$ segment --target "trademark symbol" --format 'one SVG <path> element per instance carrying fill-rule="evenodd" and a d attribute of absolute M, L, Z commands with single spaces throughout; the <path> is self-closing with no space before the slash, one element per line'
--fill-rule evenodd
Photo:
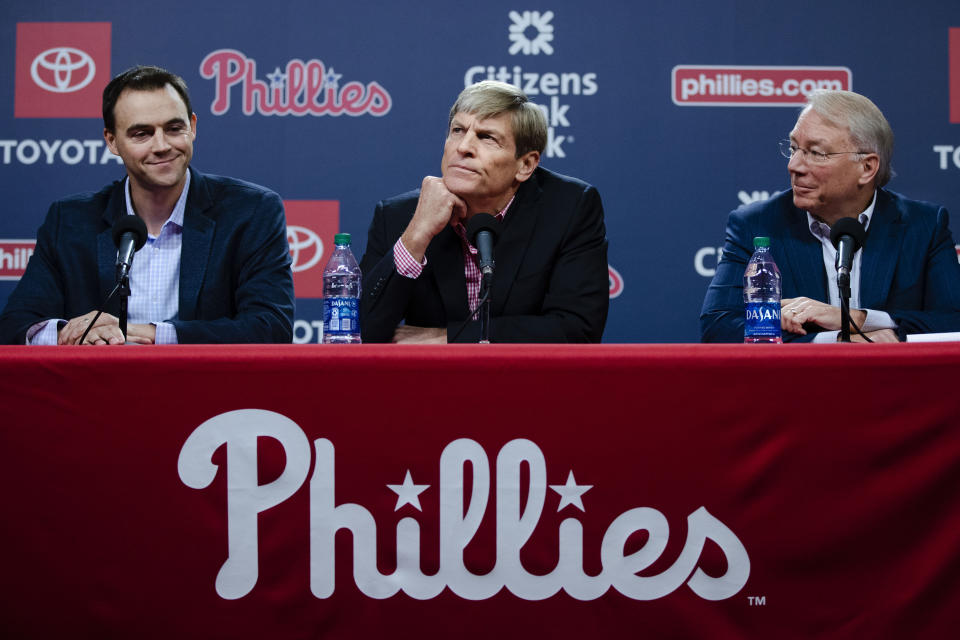
<path fill-rule="evenodd" d="M 749 606 L 766 606 L 766 596 L 748 596 L 748 600 Z"/>

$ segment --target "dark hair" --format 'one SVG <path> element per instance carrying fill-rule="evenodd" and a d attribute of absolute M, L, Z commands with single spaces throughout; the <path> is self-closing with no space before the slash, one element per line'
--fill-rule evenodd
<path fill-rule="evenodd" d="M 124 90 L 153 90 L 162 89 L 168 84 L 174 88 L 180 96 L 186 108 L 188 117 L 193 113 L 187 87 L 182 78 L 160 67 L 138 65 L 127 70 L 113 78 L 103 91 L 102 102 L 102 111 L 104 126 L 107 131 L 114 132 L 115 126 L 115 118 L 114 109 L 117 101 Z"/>

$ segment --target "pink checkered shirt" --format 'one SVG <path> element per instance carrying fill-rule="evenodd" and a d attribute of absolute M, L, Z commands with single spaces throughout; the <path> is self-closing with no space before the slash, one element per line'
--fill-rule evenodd
<path fill-rule="evenodd" d="M 466 282 L 469 309 L 474 310 L 478 306 L 481 275 L 476 259 L 477 249 L 470 244 L 467 238 L 465 228 L 459 221 L 454 228 L 461 240 L 464 259 L 464 270 Z M 425 255 L 422 263 L 417 262 L 405 247 L 399 238 L 394 246 L 395 267 L 400 275 L 413 279 L 418 278 L 427 262 Z M 502 222 L 514 199 L 512 197 L 505 207 L 495 215 L 497 220 Z"/>

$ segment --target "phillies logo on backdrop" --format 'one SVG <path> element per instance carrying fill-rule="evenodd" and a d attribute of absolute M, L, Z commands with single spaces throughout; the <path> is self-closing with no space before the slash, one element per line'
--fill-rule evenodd
<path fill-rule="evenodd" d="M 29 260 L 35 249 L 36 241 L 25 239 L 0 239 L 0 280 L 19 280 L 22 276 Z"/>
<path fill-rule="evenodd" d="M 340 86 L 342 74 L 338 74 L 332 66 L 328 67 L 320 60 L 289 60 L 282 70 L 278 65 L 263 79 L 257 77 L 257 62 L 235 49 L 219 49 L 208 54 L 199 65 L 202 78 L 215 80 L 215 96 L 211 108 L 212 115 L 224 115 L 232 106 L 232 88 L 237 87 L 244 114 L 312 116 L 364 115 L 383 116 L 390 111 L 392 104 L 391 95 L 378 83 L 374 81 L 365 84 L 351 80 Z"/>
<path fill-rule="evenodd" d="M 111 23 L 17 22 L 15 77 L 15 118 L 93 118 L 101 116 L 101 95 L 103 88 L 110 80 L 111 40 Z"/>
<path fill-rule="evenodd" d="M 331 200 L 284 200 L 287 225 L 287 237 L 290 248 L 295 294 L 296 298 L 322 298 L 323 292 L 322 273 L 329 255 L 328 247 L 332 250 L 334 237 L 339 229 L 339 201 Z"/>
<path fill-rule="evenodd" d="M 685 586 L 703 600 L 716 601 L 732 597 L 744 587 L 750 575 L 750 560 L 745 546 L 731 529 L 701 506 L 688 515 L 683 550 L 670 566 L 658 573 L 648 572 L 667 548 L 670 530 L 666 516 L 651 507 L 632 507 L 619 514 L 607 526 L 600 545 L 601 572 L 593 576 L 584 571 L 583 521 L 588 515 L 583 496 L 594 486 L 577 483 L 572 468 L 562 484 L 548 484 L 546 457 L 535 441 L 514 438 L 499 449 L 493 466 L 482 444 L 467 438 L 452 440 L 439 455 L 437 514 L 425 512 L 419 496 L 432 486 L 414 483 L 412 471 L 396 456 L 396 475 L 404 482 L 383 487 L 397 495 L 395 511 L 408 506 L 421 515 L 399 519 L 395 536 L 378 536 L 375 516 L 365 505 L 337 502 L 335 465 L 350 463 L 336 460 L 334 443 L 325 437 L 310 441 L 298 424 L 280 413 L 247 408 L 218 415 L 199 425 L 184 442 L 177 463 L 180 480 L 193 489 L 207 489 L 220 472 L 227 480 L 227 557 L 213 583 L 219 597 L 232 600 L 244 597 L 254 589 L 259 575 L 259 514 L 281 504 L 307 484 L 309 493 L 310 589 L 315 598 L 331 598 L 335 589 L 335 538 L 338 531 L 350 530 L 353 541 L 353 579 L 360 592 L 373 599 L 391 598 L 401 591 L 417 600 L 434 599 L 446 589 L 467 600 L 486 600 L 506 589 L 519 599 L 539 601 L 563 592 L 580 602 L 594 600 L 613 590 L 636 601 L 660 599 Z M 558 524 L 559 553 L 556 568 L 544 575 L 529 573 L 520 556 L 543 517 L 548 494 L 558 513 L 569 506 L 569 515 Z M 490 572 L 475 573 L 464 555 L 486 519 L 495 518 L 496 563 Z M 258 439 L 274 439 L 283 450 L 285 465 L 278 478 L 261 485 L 258 473 Z M 439 521 L 439 569 L 433 574 L 421 570 L 421 528 L 435 516 Z M 701 558 L 708 540 L 724 554 L 726 568 L 722 575 L 710 575 L 702 569 Z M 397 564 L 395 572 L 383 574 L 378 567 L 378 540 L 395 540 Z M 637 550 L 626 551 L 629 540 L 642 531 L 647 541 Z M 213 455 L 226 444 L 226 459 L 222 473 Z M 420 478 L 427 472 L 413 469 Z"/>

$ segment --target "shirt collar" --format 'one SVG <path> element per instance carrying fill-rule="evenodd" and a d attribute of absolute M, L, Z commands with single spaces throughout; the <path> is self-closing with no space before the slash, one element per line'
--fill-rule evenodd
<path fill-rule="evenodd" d="M 182 229 L 184 217 L 186 200 L 191 180 L 191 174 L 189 170 L 185 173 L 185 180 L 183 188 L 170 216 L 164 225 L 171 223 Z M 128 176 L 125 180 L 125 198 L 127 215 L 136 215 L 132 202 L 130 191 L 130 181 Z"/>
<path fill-rule="evenodd" d="M 808 227 L 812 235 L 819 240 L 830 240 L 830 226 L 823 222 L 813 217 L 814 216 L 807 210 Z M 871 201 L 867 208 L 859 214 L 858 219 L 863 226 L 865 231 L 867 230 L 875 207 L 877 195 L 877 191 L 875 190 Z"/>
<path fill-rule="evenodd" d="M 516 193 L 508 202 L 494 217 L 500 222 L 502 222 L 508 210 L 515 199 Z M 462 222 L 458 221 L 454 228 L 464 242 L 469 245 L 469 242 L 466 235 L 466 228 Z"/>

